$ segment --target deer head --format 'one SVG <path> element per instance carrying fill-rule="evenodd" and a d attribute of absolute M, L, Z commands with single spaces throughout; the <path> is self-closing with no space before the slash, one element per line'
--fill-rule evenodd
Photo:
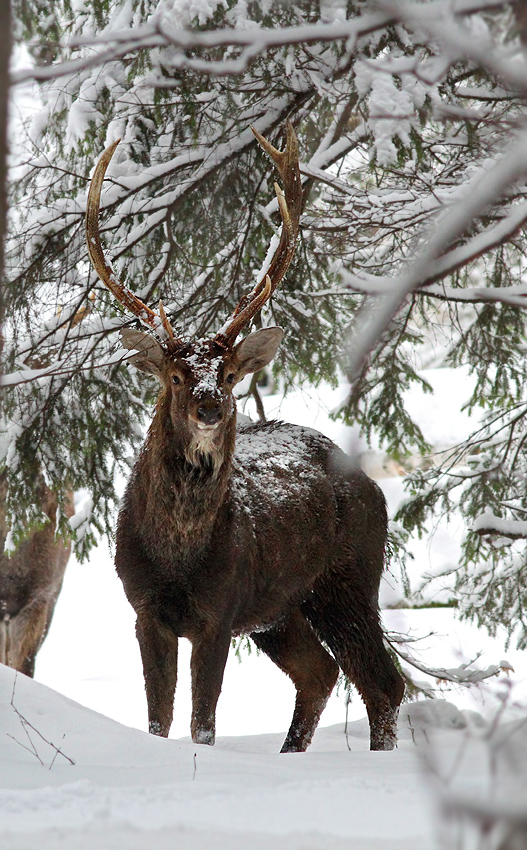
<path fill-rule="evenodd" d="M 277 327 L 263 329 L 252 333 L 236 344 L 237 337 L 271 296 L 285 274 L 293 256 L 301 212 L 302 192 L 298 158 L 298 143 L 292 124 L 287 124 L 287 143 L 284 151 L 279 151 L 253 129 L 258 142 L 276 165 L 284 184 L 284 190 L 275 184 L 282 225 L 281 238 L 266 273 L 251 292 L 240 300 L 232 316 L 214 337 L 201 340 L 189 340 L 175 334 L 160 300 L 157 312 L 148 307 L 118 280 L 104 256 L 99 233 L 98 220 L 101 188 L 106 170 L 118 143 L 113 143 L 102 155 L 93 175 L 87 204 L 86 227 L 88 249 L 94 268 L 103 282 L 125 308 L 137 317 L 148 330 L 122 329 L 121 334 L 123 346 L 136 352 L 129 359 L 136 367 L 155 376 L 161 383 L 163 390 L 160 405 L 167 411 L 177 432 L 185 436 L 192 446 L 191 455 L 197 450 L 210 454 L 223 439 L 227 423 L 234 421 L 235 406 L 232 393 L 235 385 L 246 375 L 260 370 L 273 359 L 283 336 L 283 331 Z"/>

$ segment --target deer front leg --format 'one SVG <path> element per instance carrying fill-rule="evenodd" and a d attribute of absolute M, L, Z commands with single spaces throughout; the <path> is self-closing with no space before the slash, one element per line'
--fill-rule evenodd
<path fill-rule="evenodd" d="M 192 688 L 192 700 L 193 706 L 191 724 L 191 734 L 194 743 L 213 745 L 215 741 L 215 722 L 216 706 L 221 690 L 224 671 L 231 640 L 231 633 L 230 628 L 220 630 L 212 634 L 205 633 L 193 639 L 191 662 Z"/>
<path fill-rule="evenodd" d="M 177 678 L 177 662 L 178 638 L 169 628 L 149 613 L 138 614 L 136 625 L 136 632 L 141 652 L 148 709 L 149 732 L 167 738 L 172 723 L 174 698 Z"/>

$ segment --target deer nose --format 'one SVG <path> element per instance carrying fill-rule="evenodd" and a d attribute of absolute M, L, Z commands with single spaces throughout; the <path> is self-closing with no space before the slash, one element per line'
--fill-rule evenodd
<path fill-rule="evenodd" d="M 202 405 L 197 408 L 197 417 L 200 423 L 209 426 L 216 425 L 222 418 L 222 412 L 220 406 L 216 405 Z"/>

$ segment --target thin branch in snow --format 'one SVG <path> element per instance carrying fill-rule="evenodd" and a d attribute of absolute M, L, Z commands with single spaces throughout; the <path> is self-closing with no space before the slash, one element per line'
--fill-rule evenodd
<path fill-rule="evenodd" d="M 479 656 L 455 668 L 437 668 L 431 667 L 421 662 L 410 652 L 401 648 L 401 639 L 395 639 L 394 635 L 385 634 L 385 638 L 393 651 L 404 661 L 421 672 L 432 677 L 441 682 L 449 682 L 456 685 L 468 686 L 480 683 L 486 679 L 493 677 L 499 674 L 502 667 L 498 665 L 492 665 L 483 670 L 474 669 L 472 665 L 478 660 Z M 407 636 L 403 636 L 404 643 L 408 643 Z"/>
<path fill-rule="evenodd" d="M 53 758 L 48 768 L 50 771 L 58 755 L 60 755 L 73 766 L 75 761 L 65 754 L 62 749 L 49 740 L 19 711 L 14 702 L 16 685 L 18 673 L 15 672 L 13 687 L 10 704 L 18 718 L 25 734 L 30 744 L 29 747 L 23 744 L 11 735 L 7 734 L 13 740 L 36 757 L 43 767 L 44 763 L 38 751 L 29 731 L 30 730 L 36 734 L 45 743 L 55 751 Z"/>

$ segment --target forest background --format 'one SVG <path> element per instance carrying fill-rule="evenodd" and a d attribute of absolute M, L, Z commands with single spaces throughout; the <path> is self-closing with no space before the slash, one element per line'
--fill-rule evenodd
<path fill-rule="evenodd" d="M 493 631 L 502 623 L 525 646 L 526 495 L 525 250 L 527 147 L 526 96 L 527 14 L 524 3 L 466 0 L 421 2 L 218 2 L 214 0 L 57 2 L 13 2 L 12 27 L 18 66 L 10 76 L 14 95 L 9 230 L 4 247 L 1 461 L 8 484 L 9 549 L 43 521 L 34 486 L 40 475 L 65 502 L 69 489 L 84 494 L 73 519 L 58 511 L 58 532 L 73 537 L 77 556 L 86 558 L 98 535 L 113 536 L 118 474 L 126 474 L 152 409 L 156 386 L 124 362 L 117 330 L 129 321 L 95 277 L 88 264 L 83 227 L 88 181 L 99 152 L 118 137 L 122 139 L 104 189 L 102 231 L 120 277 L 149 305 L 161 298 L 174 326 L 199 337 L 215 331 L 259 273 L 278 225 L 269 164 L 255 146 L 249 124 L 280 145 L 285 119 L 292 120 L 300 140 L 305 199 L 300 244 L 286 281 L 258 322 L 284 326 L 285 341 L 271 371 L 244 388 L 263 412 L 262 393 L 347 379 L 350 392 L 333 415 L 355 426 L 407 472 L 408 497 L 392 523 L 392 550 L 403 560 L 409 533 L 429 534 L 440 516 L 461 515 L 466 526 L 461 557 L 449 579 L 458 610 Z M 467 412 L 477 412 L 477 430 L 450 450 L 433 454 L 404 401 L 412 384 L 430 390 L 421 370 L 441 366 L 466 370 L 471 378 Z M 16 99 L 31 99 L 31 114 L 17 118 Z"/>

